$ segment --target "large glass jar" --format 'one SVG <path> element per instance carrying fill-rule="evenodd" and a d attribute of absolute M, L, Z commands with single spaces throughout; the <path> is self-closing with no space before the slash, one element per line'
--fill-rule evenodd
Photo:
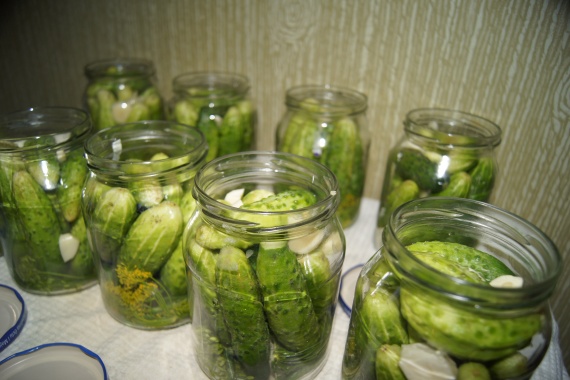
<path fill-rule="evenodd" d="M 192 325 L 195 349 L 200 367 L 212 379 L 314 378 L 325 362 L 337 299 L 340 277 L 346 246 L 341 226 L 335 214 L 339 199 L 336 179 L 327 168 L 312 160 L 289 154 L 270 152 L 244 152 L 218 158 L 205 165 L 195 178 L 194 196 L 197 202 L 196 210 L 186 228 L 183 246 L 187 260 L 194 307 Z"/>
<path fill-rule="evenodd" d="M 339 185 L 341 196 L 338 215 L 343 227 L 348 227 L 356 220 L 363 195 L 370 137 L 366 118 L 367 98 L 364 94 L 351 89 L 326 85 L 307 85 L 290 88 L 286 94 L 286 102 L 287 110 L 278 125 L 276 137 L 277 150 L 295 154 L 312 159 L 325 165 L 336 175 Z"/>
<path fill-rule="evenodd" d="M 31 293 L 54 295 L 75 292 L 95 284 L 96 279 L 92 257 L 87 242 L 84 222 L 81 211 L 81 192 L 88 172 L 83 153 L 83 143 L 92 131 L 91 120 L 85 111 L 68 107 L 35 107 L 0 116 L 0 209 L 3 225 L 0 235 L 9 271 L 20 288 Z"/>
<path fill-rule="evenodd" d="M 164 121 L 143 121 L 134 123 L 123 124 L 99 131 L 87 140 L 85 146 L 87 161 L 90 173 L 85 185 L 82 204 L 89 238 L 97 266 L 100 287 L 104 304 L 110 315 L 124 324 L 141 329 L 157 329 L 174 327 L 189 322 L 190 312 L 187 297 L 186 269 L 182 252 L 181 239 L 183 227 L 194 210 L 195 204 L 192 193 L 194 175 L 204 162 L 207 151 L 207 145 L 201 132 L 194 128 L 176 123 Z"/>
<path fill-rule="evenodd" d="M 383 232 L 383 246 L 363 268 L 357 283 L 343 365 L 343 379 L 393 378 L 404 379 L 427 378 L 428 371 L 438 378 L 455 378 L 460 373 L 480 373 L 481 378 L 504 379 L 528 379 L 543 358 L 551 340 L 552 318 L 548 302 L 560 275 L 561 259 L 556 247 L 544 233 L 522 218 L 483 202 L 462 198 L 430 197 L 408 202 L 395 210 Z"/>
<path fill-rule="evenodd" d="M 119 124 L 134 122 L 144 120 L 160 120 L 164 118 L 164 104 L 162 96 L 158 91 L 154 65 L 152 61 L 142 59 L 122 58 L 97 61 L 87 64 L 84 70 L 88 83 L 84 93 L 84 101 L 86 109 L 90 112 L 95 130 L 101 130 Z"/>
<path fill-rule="evenodd" d="M 428 196 L 438 196 L 457 197 L 488 201 L 494 185 L 497 172 L 494 150 L 501 142 L 501 128 L 494 123 L 481 117 L 456 110 L 429 108 L 410 110 L 404 121 L 404 134 L 397 144 L 390 150 L 384 178 L 377 220 L 377 227 L 375 239 L 377 248 L 381 245 L 382 230 L 387 223 L 391 213 L 395 208 L 407 201 Z"/>
<path fill-rule="evenodd" d="M 193 72 L 181 74 L 173 79 L 173 90 L 175 94 L 168 102 L 168 118 L 184 124 L 195 126 L 201 130 L 206 137 L 209 147 L 207 162 L 219 156 L 253 149 L 255 142 L 254 138 L 255 124 L 255 110 L 249 94 L 249 78 L 238 74 L 221 72 Z"/>

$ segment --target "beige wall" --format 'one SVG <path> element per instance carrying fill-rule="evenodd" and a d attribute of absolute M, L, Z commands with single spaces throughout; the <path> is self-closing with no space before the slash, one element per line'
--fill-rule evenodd
<path fill-rule="evenodd" d="M 565 260 L 561 282 L 553 302 L 553 307 L 561 329 L 561 338 L 566 364 L 570 367 L 570 310 L 566 294 L 570 289 L 570 122 L 570 3 L 564 0 L 431 0 L 336 1 L 326 0 L 271 1 L 81 0 L 21 0 L 4 2 L 0 14 L 0 112 L 36 105 L 79 105 L 85 82 L 83 67 L 89 61 L 116 56 L 146 57 L 155 61 L 160 88 L 166 98 L 171 97 L 171 78 L 185 71 L 215 69 L 239 72 L 249 76 L 259 111 L 259 149 L 272 149 L 276 124 L 284 110 L 284 91 L 293 85 L 330 83 L 355 88 L 369 95 L 368 116 L 373 139 L 366 188 L 367 197 L 378 198 L 388 149 L 402 133 L 401 120 L 409 109 L 425 106 L 457 108 L 484 116 L 497 122 L 504 130 L 503 141 L 497 152 L 502 174 L 492 202 L 534 222 L 553 239 Z"/>

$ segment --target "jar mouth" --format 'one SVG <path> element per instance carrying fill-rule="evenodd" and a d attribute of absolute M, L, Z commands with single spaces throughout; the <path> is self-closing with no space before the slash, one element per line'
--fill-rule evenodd
<path fill-rule="evenodd" d="M 301 85 L 290 88 L 286 93 L 286 106 L 294 108 L 302 108 L 315 113 L 326 115 L 332 115 L 343 114 L 350 115 L 360 113 L 365 111 L 367 107 L 367 97 L 364 93 L 348 88 L 328 84 L 324 85 Z"/>
<path fill-rule="evenodd" d="M 340 200 L 337 180 L 333 173 L 325 166 L 313 160 L 287 153 L 268 151 L 250 151 L 231 154 L 217 158 L 204 165 L 194 178 L 195 182 L 193 193 L 195 199 L 210 223 L 232 230 L 238 230 L 242 233 L 263 236 L 278 234 L 286 231 L 291 238 L 291 230 L 302 228 L 309 222 L 316 222 L 315 229 L 319 221 L 327 224 L 336 211 Z M 308 189 L 316 194 L 317 202 L 311 206 L 289 211 L 256 211 L 232 206 L 220 201 L 230 191 L 241 187 L 250 189 L 261 188 L 274 188 L 289 186 Z M 286 223 L 271 223 L 277 215 L 285 217 Z M 255 218 L 233 218 L 236 212 L 244 215 L 255 215 Z M 261 225 L 252 221 L 253 219 L 262 221 Z"/>
<path fill-rule="evenodd" d="M 155 71 L 153 62 L 147 59 L 133 58 L 111 58 L 92 62 L 86 65 L 84 70 L 85 74 L 88 78 L 110 77 L 112 78 L 130 76 L 149 76 L 153 75 Z"/>
<path fill-rule="evenodd" d="M 101 175 L 118 176 L 122 179 L 144 178 L 158 175 L 171 171 L 179 171 L 200 166 L 205 159 L 208 149 L 206 140 L 202 132 L 195 128 L 174 122 L 167 121 L 153 120 L 118 125 L 99 131 L 88 138 L 85 143 L 85 150 L 88 168 Z M 161 153 L 167 156 L 156 156 Z"/>
<path fill-rule="evenodd" d="M 438 108 L 418 108 L 407 113 L 404 123 L 404 128 L 406 133 L 427 143 L 467 147 L 486 147 L 490 146 L 494 147 L 499 145 L 501 141 L 501 128 L 493 122 L 480 116 L 457 110 Z"/>
<path fill-rule="evenodd" d="M 383 232 L 383 242 L 388 252 L 389 260 L 406 279 L 453 298 L 466 298 L 502 308 L 539 304 L 548 299 L 554 290 L 560 273 L 561 257 L 554 243 L 536 226 L 516 215 L 492 205 L 483 202 L 461 198 L 431 197 L 408 202 L 395 210 Z M 495 288 L 485 284 L 478 284 L 450 276 L 428 265 L 405 248 L 409 245 L 420 241 L 438 241 L 464 244 L 490 254 L 499 259 L 524 280 L 524 286 L 520 288 Z"/>
<path fill-rule="evenodd" d="M 249 91 L 249 79 L 243 75 L 235 73 L 218 71 L 204 71 L 202 72 L 192 72 L 180 74 L 173 79 L 173 90 L 177 93 L 182 93 L 186 96 L 202 99 L 212 99 L 242 97 Z"/>
<path fill-rule="evenodd" d="M 41 107 L 34 107 L 13 112 L 0 117 L 0 153 L 9 153 L 34 151 L 40 148 L 58 149 L 73 142 L 80 144 L 88 137 L 92 129 L 92 125 L 89 115 L 83 110 L 71 107 L 43 106 Z"/>

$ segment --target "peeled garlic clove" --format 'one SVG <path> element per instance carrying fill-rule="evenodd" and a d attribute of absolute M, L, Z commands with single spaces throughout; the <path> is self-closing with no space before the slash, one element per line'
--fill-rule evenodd
<path fill-rule="evenodd" d="M 289 240 L 288 245 L 289 249 L 298 254 L 307 254 L 315 250 L 319 246 L 322 241 L 324 237 L 324 230 L 318 230 L 310 234 L 299 238 Z"/>
<path fill-rule="evenodd" d="M 401 354 L 399 364 L 400 368 L 405 375 L 407 380 L 455 380 L 458 370 L 457 366 L 451 358 L 443 352 L 436 350 L 424 343 L 415 343 L 402 345 Z"/>
<path fill-rule="evenodd" d="M 523 285 L 523 278 L 521 277 L 509 275 L 503 275 L 496 278 L 490 282 L 490 286 L 497 288 L 521 288 Z"/>
<path fill-rule="evenodd" d="M 245 189 L 241 188 L 240 189 L 236 189 L 229 192 L 225 195 L 224 200 L 234 207 L 241 207 L 242 203 L 242 199 Z"/>
<path fill-rule="evenodd" d="M 59 243 L 60 253 L 64 262 L 68 262 L 74 258 L 78 250 L 80 243 L 79 239 L 78 239 L 69 233 L 66 233 L 59 236 Z"/>

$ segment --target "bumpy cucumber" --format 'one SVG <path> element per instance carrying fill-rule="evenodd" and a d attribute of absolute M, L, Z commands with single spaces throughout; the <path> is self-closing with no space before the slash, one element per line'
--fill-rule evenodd
<path fill-rule="evenodd" d="M 260 302 L 258 285 L 253 271 L 244 252 L 237 248 L 228 246 L 221 249 L 217 262 L 216 281 L 218 298 L 223 316 L 230 335 L 233 350 L 238 359 L 244 366 L 247 372 L 258 378 L 266 378 L 269 373 L 269 331 L 265 319 L 262 302 Z"/>
<path fill-rule="evenodd" d="M 79 215 L 73 224 L 70 231 L 71 235 L 78 239 L 80 243 L 76 254 L 71 263 L 71 273 L 84 276 L 87 275 L 94 274 L 94 262 L 87 238 L 86 226 L 82 215 Z"/>
<path fill-rule="evenodd" d="M 433 194 L 435 196 L 460 197 L 463 198 L 467 197 L 469 193 L 472 180 L 470 175 L 462 170 L 451 175 L 449 184 L 441 192 Z"/>
<path fill-rule="evenodd" d="M 81 194 L 84 183 L 88 173 L 87 166 L 83 155 L 82 150 L 76 150 L 68 154 L 67 159 L 61 164 L 60 183 L 57 189 L 58 197 L 64 219 L 68 222 L 72 222 L 76 220 L 81 211 Z"/>
<path fill-rule="evenodd" d="M 33 254 L 43 258 L 48 262 L 61 264 L 59 263 L 64 263 L 59 250 L 59 236 L 61 232 L 59 221 L 51 202 L 41 187 L 32 177 L 29 173 L 23 170 L 18 170 L 13 175 L 13 192 L 15 204 L 18 211 L 24 232 Z"/>
<path fill-rule="evenodd" d="M 437 164 L 431 161 L 420 151 L 416 149 L 404 148 L 397 154 L 396 169 L 396 173 L 403 179 L 411 179 L 418 185 L 420 189 L 435 192 L 441 191 L 443 185 L 447 182 L 447 178 L 440 178 L 437 173 Z"/>
<path fill-rule="evenodd" d="M 234 236 L 227 234 L 217 230 L 210 226 L 203 224 L 196 231 L 195 240 L 202 246 L 206 248 L 215 250 L 220 249 L 226 246 L 233 246 L 242 249 L 249 247 L 251 243 Z"/>
<path fill-rule="evenodd" d="M 398 345 L 390 345 L 386 344 L 381 346 L 376 352 L 375 369 L 376 380 L 407 380 L 404 374 L 400 369 L 398 364 L 400 359 L 401 347 Z"/>
<path fill-rule="evenodd" d="M 321 334 L 317 316 L 313 308 L 312 302 L 307 289 L 307 285 L 295 253 L 290 250 L 285 242 L 277 242 L 275 243 L 261 243 L 257 259 L 257 276 L 263 297 L 265 311 L 269 325 L 273 334 L 285 348 L 296 352 L 318 348 Z"/>
<path fill-rule="evenodd" d="M 318 250 L 309 254 L 300 256 L 298 260 L 300 263 L 303 274 L 306 280 L 307 289 L 313 304 L 316 314 L 321 318 L 332 312 L 332 308 L 334 307 L 338 289 L 338 281 L 335 281 L 328 258 L 322 251 Z"/>
<path fill-rule="evenodd" d="M 176 247 L 182 232 L 183 227 L 182 222 L 182 214 L 178 205 L 172 202 L 164 201 L 158 205 L 148 209 L 141 213 L 139 217 L 135 220 L 126 236 L 119 255 L 119 264 L 123 264 L 130 268 L 137 268 L 141 270 L 153 273 L 160 269 L 168 259 Z"/>
<path fill-rule="evenodd" d="M 252 102 L 248 100 L 242 100 L 237 103 L 237 107 L 240 113 L 241 117 L 241 122 L 243 126 L 242 144 L 239 150 L 247 150 L 251 148 L 254 135 L 254 111 Z"/>
<path fill-rule="evenodd" d="M 186 269 L 181 240 L 180 238 L 177 246 L 169 258 L 160 271 L 160 280 L 172 296 L 183 296 L 187 294 L 188 285 L 187 282 Z"/>
<path fill-rule="evenodd" d="M 444 349 L 452 355 L 467 360 L 483 361 L 497 359 L 513 353 L 519 348 L 527 344 L 530 339 L 543 325 L 539 313 L 517 317 L 510 316 L 504 319 L 490 317 L 457 307 L 450 303 L 444 302 L 434 294 L 422 292 L 418 294 L 419 290 L 402 286 L 400 294 L 402 314 L 417 333 L 435 347 Z M 505 264 L 493 256 L 471 247 L 460 244 L 447 242 L 430 241 L 415 243 L 406 247 L 411 252 L 429 265 L 446 274 L 480 284 L 487 284 L 497 277 L 514 274 Z"/>
<path fill-rule="evenodd" d="M 113 258 L 117 255 L 124 238 L 137 215 L 137 206 L 136 201 L 130 191 L 125 188 L 115 187 L 117 188 L 110 188 L 99 196 L 99 200 L 95 203 L 92 216 L 90 233 L 94 251 L 98 253 L 102 260 L 108 263 L 114 262 Z"/>
<path fill-rule="evenodd" d="M 325 164 L 335 175 L 337 178 L 341 195 L 341 201 L 338 210 L 338 216 L 344 226 L 348 225 L 354 218 L 358 211 L 363 190 L 365 177 L 363 155 L 364 155 L 363 148 L 358 128 L 355 122 L 349 118 L 342 118 L 334 123 L 334 126 L 329 139 L 329 144 L 326 149 L 327 150 Z"/>
<path fill-rule="evenodd" d="M 316 195 L 308 190 L 300 189 L 294 189 L 290 190 L 282 191 L 276 194 L 265 197 L 255 202 L 242 206 L 245 209 L 259 211 L 268 211 L 272 212 L 279 211 L 289 211 L 296 210 L 308 207 L 316 203 Z"/>
<path fill-rule="evenodd" d="M 387 223 L 393 211 L 402 204 L 415 199 L 419 197 L 420 189 L 414 181 L 410 179 L 403 181 L 392 190 L 386 197 L 386 201 L 382 203 L 378 216 L 377 227 L 384 227 Z"/>
<path fill-rule="evenodd" d="M 204 135 L 208 144 L 209 149 L 206 158 L 206 162 L 207 162 L 218 156 L 219 146 L 220 148 L 219 135 L 219 123 L 221 122 L 220 117 L 216 118 L 216 109 L 205 106 L 200 109 L 199 115 L 196 126 Z"/>
<path fill-rule="evenodd" d="M 493 159 L 490 157 L 482 157 L 479 161 L 476 167 L 470 172 L 472 180 L 468 196 L 468 198 L 483 201 L 487 201 L 489 197 L 493 187 L 495 179 L 495 168 Z"/>
<path fill-rule="evenodd" d="M 428 241 L 424 242 L 418 242 L 405 247 L 414 254 L 423 253 L 436 255 L 445 260 L 449 264 L 446 266 L 438 266 L 438 269 L 446 273 L 448 269 L 451 270 L 455 267 L 461 267 L 463 272 L 472 272 L 475 274 L 469 278 L 479 278 L 479 283 L 488 283 L 499 276 L 506 275 L 514 275 L 514 273 L 501 261 L 493 256 L 486 253 L 465 245 L 457 243 L 433 241 Z M 418 256 L 419 259 L 426 256 Z"/>
<path fill-rule="evenodd" d="M 246 126 L 242 123 L 242 116 L 239 110 L 236 106 L 232 106 L 226 112 L 219 128 L 219 145 L 218 156 L 222 156 L 228 154 L 238 152 L 242 149 L 242 139 L 244 136 Z"/>

